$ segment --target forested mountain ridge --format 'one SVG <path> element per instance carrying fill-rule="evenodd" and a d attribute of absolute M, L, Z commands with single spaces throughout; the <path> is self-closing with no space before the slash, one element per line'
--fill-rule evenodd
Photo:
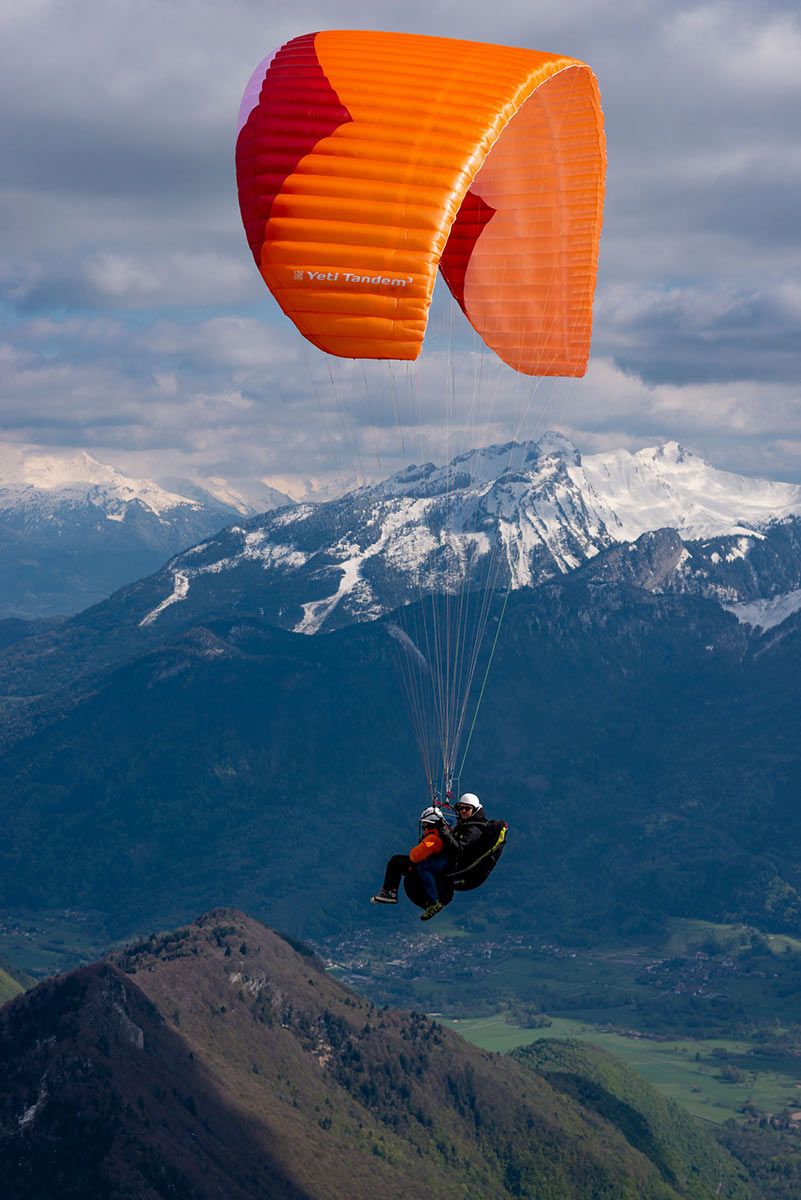
<path fill-rule="evenodd" d="M 146 940 L 100 963 L 39 985 L 0 1012 L 0 1170 L 12 1200 L 55 1200 L 71 1194 L 197 1199 L 224 1194 L 234 1200 L 271 1194 L 276 1200 L 407 1199 L 431 1192 L 458 1200 L 503 1200 L 507 1197 L 616 1200 L 746 1200 L 751 1194 L 738 1166 L 699 1129 L 688 1144 L 684 1116 L 668 1108 L 658 1155 L 631 1136 L 631 1125 L 563 1090 L 535 1068 L 479 1050 L 422 1015 L 377 1008 L 326 976 L 316 959 L 237 912 L 217 909 L 188 927 Z M 670 1164 L 668 1151 L 685 1152 L 690 1143 L 694 1159 L 677 1173 Z"/>

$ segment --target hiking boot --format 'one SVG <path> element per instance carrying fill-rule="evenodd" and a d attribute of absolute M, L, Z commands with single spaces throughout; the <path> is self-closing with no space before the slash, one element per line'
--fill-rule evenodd
<path fill-rule="evenodd" d="M 397 891 L 383 888 L 371 898 L 371 903 L 386 904 L 397 904 L 398 900 Z"/>
<path fill-rule="evenodd" d="M 440 912 L 444 906 L 442 902 L 438 901 L 437 902 L 428 906 L 421 915 L 420 919 L 423 921 L 428 921 Z"/>

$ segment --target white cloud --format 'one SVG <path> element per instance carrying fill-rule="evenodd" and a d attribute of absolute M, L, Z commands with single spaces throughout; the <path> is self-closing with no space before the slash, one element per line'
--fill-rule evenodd
<path fill-rule="evenodd" d="M 584 380 L 537 380 L 515 374 L 487 352 L 426 350 L 418 364 L 356 363 L 303 354 L 298 336 L 284 342 L 271 328 L 253 320 L 216 318 L 180 326 L 173 321 L 153 322 L 144 329 L 93 319 L 68 318 L 64 341 L 74 348 L 70 362 L 52 357 L 62 343 L 58 320 L 37 318 L 16 325 L 0 345 L 0 369 L 5 381 L 5 407 L 18 440 L 83 448 L 145 476 L 221 476 L 232 482 L 268 477 L 293 495 L 341 490 L 414 462 L 441 461 L 477 444 L 537 437 L 548 428 L 560 428 L 586 452 L 612 446 L 636 447 L 677 437 L 719 465 L 777 478 L 801 477 L 801 407 L 794 384 L 758 381 L 653 383 L 596 355 Z"/>
<path fill-rule="evenodd" d="M 246 256 L 201 251 L 194 253 L 175 253 L 141 258 L 113 252 L 95 254 L 86 261 L 85 278 L 98 295 L 98 301 L 123 301 L 131 307 L 147 304 L 193 305 L 199 295 L 207 296 L 208 302 L 224 305 L 247 299 L 252 280 L 252 264 Z"/>
<path fill-rule="evenodd" d="M 797 67 L 801 58 L 801 27 L 797 12 L 770 12 L 769 6 L 753 7 L 740 3 L 702 4 L 679 13 L 672 25 L 669 49 L 683 56 L 686 66 L 703 74 L 711 85 L 719 81 L 737 88 L 745 95 L 756 93 L 761 100 L 766 92 L 779 94 L 784 102 L 789 101 L 789 92 L 801 92 L 801 76 Z"/>
<path fill-rule="evenodd" d="M 609 184 L 592 368 L 585 382 L 531 384 L 485 358 L 481 403 L 473 400 L 479 361 L 460 313 L 455 318 L 458 360 L 427 352 L 415 391 L 405 369 L 330 363 L 305 346 L 266 293 L 241 232 L 233 174 L 233 133 L 241 91 L 257 59 L 291 36 L 331 24 L 330 8 L 303 0 L 277 14 L 259 0 L 190 0 L 178 5 L 156 0 L 30 0 L 0 8 L 0 30 L 6 53 L 0 88 L 4 119 L 0 133 L 0 288 L 7 320 L 0 355 L 3 425 L 21 439 L 66 443 L 163 463 L 162 472 L 278 477 L 296 492 L 399 466 L 402 459 L 439 458 L 468 442 L 531 435 L 559 423 L 586 449 L 679 437 L 723 464 L 776 476 L 801 474 L 797 330 L 801 307 L 801 246 L 796 232 L 801 149 L 797 111 L 801 30 L 797 12 L 784 3 L 662 4 L 654 0 L 545 0 L 534 9 L 518 0 L 497 0 L 488 26 L 486 10 L 441 0 L 338 5 L 337 26 L 396 28 L 537 46 L 575 54 L 592 62 L 601 82 L 609 141 Z M 448 395 L 456 396 L 449 426 L 444 409 Z"/>

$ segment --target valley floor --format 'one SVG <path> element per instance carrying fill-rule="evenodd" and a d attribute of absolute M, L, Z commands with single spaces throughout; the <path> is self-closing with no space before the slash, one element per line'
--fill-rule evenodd
<path fill-rule="evenodd" d="M 801 972 L 801 943 L 783 936 L 767 937 L 745 926 L 721 926 L 699 921 L 676 921 L 668 938 L 650 945 L 567 947 L 533 937 L 472 934 L 444 925 L 438 935 L 396 934 L 375 943 L 369 935 L 355 935 L 329 948 L 329 964 L 341 978 L 380 1002 L 422 1007 L 481 1047 L 502 1052 L 548 1037 L 572 1037 L 601 1046 L 621 1058 L 666 1095 L 697 1116 L 720 1125 L 730 1119 L 746 1123 L 772 1117 L 801 1141 L 801 1050 L 797 1002 Z"/>
<path fill-rule="evenodd" d="M 801 1059 L 786 1056 L 764 1060 L 751 1057 L 755 1048 L 754 1042 L 716 1039 L 666 1041 L 615 1033 L 599 1026 L 553 1017 L 549 1026 L 541 1029 L 527 1029 L 510 1024 L 500 1016 L 472 1019 L 438 1019 L 464 1037 L 485 1049 L 503 1052 L 549 1037 L 569 1037 L 600 1046 L 623 1060 L 661 1092 L 698 1117 L 719 1124 L 730 1118 L 742 1120 L 745 1107 L 750 1104 L 761 1112 L 778 1112 L 786 1108 L 801 1109 Z M 723 1064 L 741 1064 L 737 1068 L 744 1076 L 742 1081 L 727 1081 L 720 1076 Z"/>

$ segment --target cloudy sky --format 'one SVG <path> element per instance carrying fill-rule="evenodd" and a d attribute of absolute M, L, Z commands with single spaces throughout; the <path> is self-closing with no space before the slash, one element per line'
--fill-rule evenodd
<path fill-rule="evenodd" d="M 801 24 L 795 3 L 664 3 L 651 0 L 497 0 L 490 6 L 427 0 L 337 4 L 243 0 L 14 0 L 0 7 L 0 37 L 7 50 L 0 85 L 3 120 L 0 132 L 0 436 L 7 441 L 84 449 L 132 471 L 153 476 L 222 476 L 238 484 L 264 477 L 298 495 L 310 488 L 337 487 L 421 456 L 439 458 L 466 440 L 497 440 L 559 426 L 585 451 L 678 439 L 720 465 L 749 473 L 801 481 L 801 205 Z M 498 367 L 476 396 L 477 348 L 456 324 L 453 361 L 444 352 L 451 315 L 440 297 L 422 370 L 358 374 L 348 365 L 321 363 L 277 310 L 257 274 L 240 226 L 232 163 L 236 116 L 243 87 L 259 58 L 289 37 L 335 24 L 459 36 L 564 52 L 589 61 L 600 80 L 607 123 L 609 175 L 592 363 L 586 380 L 526 390 L 508 369 Z M 409 422 L 402 445 L 395 412 Z M 445 405 L 456 433 L 446 432 Z"/>

